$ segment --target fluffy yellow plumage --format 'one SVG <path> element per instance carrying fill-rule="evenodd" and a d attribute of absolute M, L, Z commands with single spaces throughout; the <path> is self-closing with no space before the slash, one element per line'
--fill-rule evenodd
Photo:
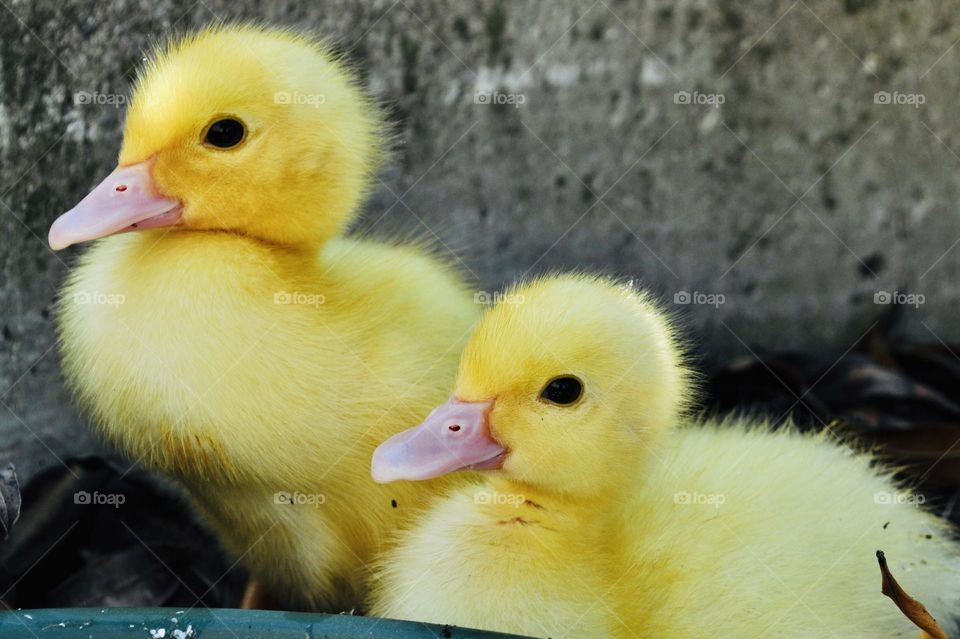
<path fill-rule="evenodd" d="M 63 290 L 58 322 L 67 379 L 104 434 L 132 458 L 178 477 L 223 541 L 281 605 L 338 611 L 359 603 L 366 563 L 380 547 L 385 534 L 406 518 L 430 486 L 379 487 L 368 480 L 369 456 L 379 440 L 424 416 L 428 408 L 445 397 L 476 308 L 453 272 L 419 248 L 337 236 L 354 217 L 379 153 L 379 116 L 343 66 L 311 39 L 287 31 L 241 26 L 210 29 L 167 46 L 152 59 L 138 82 L 125 128 L 120 163 L 139 172 L 120 171 L 98 188 L 97 208 L 81 203 L 51 235 L 58 246 L 145 226 L 158 227 L 99 239 L 82 258 Z M 228 149 L 207 143 L 205 131 L 225 117 L 245 124 L 244 140 Z M 104 227 L 105 210 L 121 217 Z"/>
<path fill-rule="evenodd" d="M 374 455 L 374 475 L 382 480 L 431 476 L 476 462 L 488 469 L 485 482 L 461 486 L 437 501 L 383 558 L 374 585 L 373 614 L 475 627 L 557 639 L 563 637 L 916 637 L 917 629 L 881 593 L 875 550 L 885 550 L 900 581 L 950 631 L 960 610 L 960 553 L 947 524 L 916 506 L 915 495 L 902 491 L 865 456 L 831 441 L 826 435 L 810 436 L 744 422 L 702 423 L 682 416 L 687 376 L 667 319 L 645 298 L 614 282 L 576 275 L 535 281 L 505 297 L 523 303 L 498 305 L 484 316 L 464 350 L 454 400 L 434 411 L 422 425 L 387 442 Z M 452 461 L 425 474 L 418 470 L 450 452 Z M 498 448 L 503 451 L 497 463 L 485 461 Z"/>

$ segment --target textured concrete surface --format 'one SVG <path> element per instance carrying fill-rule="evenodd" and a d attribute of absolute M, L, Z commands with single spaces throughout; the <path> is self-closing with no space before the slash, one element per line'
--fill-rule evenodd
<path fill-rule="evenodd" d="M 219 19 L 252 18 L 314 27 L 334 38 L 364 71 L 371 90 L 391 107 L 399 136 L 397 155 L 367 208 L 362 226 L 434 237 L 457 256 L 480 292 L 519 276 L 555 268 L 601 269 L 638 277 L 672 299 L 689 292 L 688 323 L 710 358 L 774 348 L 808 348 L 841 353 L 890 306 L 873 303 L 877 293 L 898 291 L 924 303 L 905 308 L 902 330 L 916 340 L 960 340 L 957 316 L 960 165 L 956 97 L 960 88 L 960 2 L 828 1 L 791 2 L 622 1 L 458 2 L 447 0 L 288 2 L 7 0 L 0 7 L 0 394 L 0 448 L 26 472 L 73 451 L 95 449 L 61 385 L 49 311 L 56 288 L 76 253 L 52 254 L 45 248 L 46 229 L 57 214 L 74 203 L 114 165 L 123 110 L 110 103 L 77 104 L 76 94 L 124 94 L 142 49 L 166 33 Z"/>

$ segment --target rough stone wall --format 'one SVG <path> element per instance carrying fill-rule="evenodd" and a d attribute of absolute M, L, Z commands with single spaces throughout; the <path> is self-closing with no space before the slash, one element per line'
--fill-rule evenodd
<path fill-rule="evenodd" d="M 223 19 L 251 18 L 313 27 L 333 38 L 361 68 L 372 91 L 391 108 L 399 139 L 396 157 L 369 202 L 360 227 L 432 237 L 462 265 L 478 291 L 489 291 L 512 278 L 558 268 L 600 269 L 638 277 L 672 300 L 689 292 L 692 304 L 678 305 L 709 358 L 782 347 L 843 351 L 890 306 L 874 303 L 879 292 L 923 295 L 923 305 L 905 308 L 902 331 L 916 340 L 959 340 L 958 301 L 960 130 L 956 116 L 960 71 L 960 3 L 892 0 L 703 1 L 507 1 L 401 0 L 305 2 L 6 0 L 0 14 L 0 449 L 28 472 L 56 456 L 96 448 L 62 388 L 49 313 L 54 294 L 76 252 L 53 254 L 45 248 L 46 229 L 57 214 L 73 204 L 114 165 L 123 109 L 97 99 L 78 104 L 77 95 L 125 94 L 143 49 L 168 33 Z"/>

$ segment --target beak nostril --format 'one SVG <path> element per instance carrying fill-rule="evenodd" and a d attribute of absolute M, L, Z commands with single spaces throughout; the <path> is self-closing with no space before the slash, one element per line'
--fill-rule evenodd
<path fill-rule="evenodd" d="M 457 432 L 460 431 L 461 427 L 460 425 L 455 424 L 449 426 L 448 429 L 453 432 Z"/>
<path fill-rule="evenodd" d="M 127 186 L 123 184 L 120 184 L 114 189 L 118 192 L 123 192 L 127 190 Z"/>

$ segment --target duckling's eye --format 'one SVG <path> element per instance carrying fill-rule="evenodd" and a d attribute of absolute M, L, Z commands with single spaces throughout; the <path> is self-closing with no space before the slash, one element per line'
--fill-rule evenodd
<path fill-rule="evenodd" d="M 551 403 L 563 406 L 574 404 L 579 400 L 583 392 L 583 386 L 580 380 L 572 376 L 560 376 L 549 381 L 540 393 L 540 398 Z"/>
<path fill-rule="evenodd" d="M 244 125 L 238 120 L 231 118 L 225 118 L 213 122 L 209 127 L 204 138 L 204 142 L 212 146 L 219 148 L 230 148 L 235 146 L 243 140 L 245 133 Z"/>

